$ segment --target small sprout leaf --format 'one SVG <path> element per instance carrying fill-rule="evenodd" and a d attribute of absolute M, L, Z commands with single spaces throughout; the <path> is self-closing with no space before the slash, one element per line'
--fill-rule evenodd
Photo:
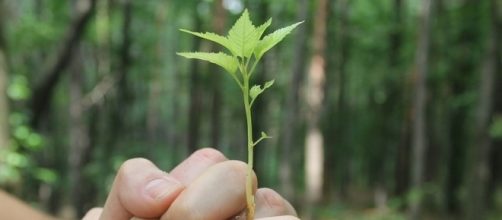
<path fill-rule="evenodd" d="M 228 72 L 233 75 L 237 69 L 239 63 L 237 59 L 233 57 L 222 52 L 217 53 L 197 52 L 180 52 L 182 53 L 177 53 L 177 54 L 186 58 L 193 59 L 197 59 L 207 61 L 215 64 L 223 68 Z"/>
<path fill-rule="evenodd" d="M 267 81 L 264 86 L 263 90 L 265 90 L 272 86 L 274 84 L 275 80 L 269 80 L 271 81 Z"/>
<path fill-rule="evenodd" d="M 249 94 L 252 100 L 253 100 L 261 93 L 262 93 L 263 90 L 261 89 L 259 85 L 255 85 L 250 89 Z"/>
<path fill-rule="evenodd" d="M 262 131 L 261 133 L 261 137 L 265 138 L 269 138 L 269 137 L 266 133 Z"/>
<path fill-rule="evenodd" d="M 260 59 L 263 55 L 266 52 L 281 41 L 294 29 L 303 22 L 299 22 L 294 24 L 280 29 L 266 36 L 261 40 L 259 42 L 256 46 L 255 51 L 254 49 L 254 54 L 257 59 Z"/>

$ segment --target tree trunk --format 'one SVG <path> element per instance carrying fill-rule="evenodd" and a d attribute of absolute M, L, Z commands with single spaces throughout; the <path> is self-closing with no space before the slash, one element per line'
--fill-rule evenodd
<path fill-rule="evenodd" d="M 79 48 L 75 49 L 75 60 L 71 68 L 70 83 L 70 99 L 69 136 L 70 147 L 68 160 L 69 166 L 69 174 L 70 198 L 73 207 L 76 212 L 77 216 L 81 217 L 84 213 L 83 206 L 83 181 L 82 172 L 84 165 L 84 160 L 89 151 L 89 138 L 88 129 L 80 103 L 83 96 L 82 90 L 84 81 L 82 72 L 83 66 L 80 61 L 82 58 Z"/>
<path fill-rule="evenodd" d="M 396 100 L 399 100 L 398 111 L 397 109 L 399 120 L 405 121 L 402 116 L 406 114 L 406 106 L 408 106 L 405 101 L 406 93 L 405 94 L 406 89 L 405 84 L 400 84 L 405 81 L 404 75 L 400 67 L 401 55 L 401 50 L 403 39 L 403 31 L 404 29 L 402 20 L 404 8 L 402 0 L 393 0 L 393 19 L 392 30 L 389 35 L 389 67 L 392 73 L 399 76 L 397 81 L 393 84 L 397 86 L 397 91 L 401 91 L 395 96 Z M 402 193 L 405 183 L 404 185 L 402 179 L 408 179 L 409 175 L 402 169 L 408 167 L 401 167 L 402 164 L 406 164 L 408 160 L 404 159 L 409 153 L 404 150 L 409 146 L 403 143 L 402 139 L 399 142 L 395 143 L 394 158 L 397 163 L 394 170 L 394 177 L 393 181 L 395 186 L 393 192 L 398 195 L 398 187 Z M 399 133 L 401 137 L 405 136 L 405 129 L 401 129 Z M 405 125 L 401 127 L 406 127 Z"/>
<path fill-rule="evenodd" d="M 155 62 L 156 60 L 155 68 L 152 72 L 150 79 L 148 106 L 147 117 L 147 130 L 149 141 L 155 145 L 156 147 L 159 143 L 159 139 L 164 135 L 158 130 L 162 127 L 159 126 L 161 109 L 160 104 L 162 93 L 163 82 L 161 76 L 164 69 L 164 43 L 165 39 L 163 38 L 165 30 L 164 28 L 166 23 L 167 17 L 167 2 L 162 2 L 156 10 L 156 25 L 157 37 L 155 49 Z"/>
<path fill-rule="evenodd" d="M 421 193 L 423 189 L 425 158 L 425 154 L 427 146 L 426 125 L 426 115 L 427 79 L 429 64 L 428 56 L 429 48 L 430 27 L 431 7 L 431 0 L 422 0 L 422 7 L 419 20 L 418 41 L 415 64 L 416 68 L 416 79 L 414 87 L 413 108 L 413 121 L 411 163 L 411 184 L 412 190 L 416 190 Z M 421 198 L 418 198 L 416 201 L 412 201 L 410 205 L 410 219 L 420 219 L 421 209 Z"/>
<path fill-rule="evenodd" d="M 121 29 L 121 34 L 122 38 L 118 56 L 119 56 L 119 63 L 115 75 L 117 83 L 116 99 L 111 102 L 109 115 L 111 123 L 109 123 L 110 134 L 108 135 L 107 152 L 111 154 L 120 134 L 121 135 L 126 136 L 124 127 L 127 127 L 126 118 L 122 115 L 127 115 L 128 111 L 124 106 L 129 106 L 132 98 L 128 87 L 129 87 L 127 78 L 130 67 L 132 65 L 131 50 L 132 39 L 131 38 L 131 33 L 133 6 L 133 2 L 130 0 L 123 0 L 121 3 L 122 24 Z"/>
<path fill-rule="evenodd" d="M 448 168 L 446 188 L 446 197 L 448 210 L 452 213 L 457 213 L 466 214 L 463 210 L 461 194 L 468 178 L 465 171 L 467 163 L 468 143 L 473 141 L 471 134 L 471 124 L 469 120 L 471 113 L 472 105 L 462 105 L 460 106 L 452 107 L 450 111 L 450 133 L 451 147 L 448 151 L 450 152 L 450 158 Z M 474 48 L 481 44 L 481 39 L 479 34 L 481 25 L 478 25 L 482 20 L 481 4 L 475 0 L 464 0 L 459 7 L 457 12 L 464 20 L 472 22 L 459 24 L 455 35 L 448 39 L 449 47 L 464 48 Z M 453 97 L 461 97 L 471 92 L 470 88 L 473 81 L 477 80 L 478 63 L 471 57 L 472 51 L 466 50 L 457 56 L 454 55 L 452 64 L 454 67 L 449 74 L 449 82 Z M 454 16 L 444 25 L 449 28 L 457 23 Z M 438 16 L 439 19 L 445 16 Z M 458 74 L 460 72 L 465 74 Z"/>
<path fill-rule="evenodd" d="M 90 145 L 88 133 L 89 129 L 87 125 L 81 103 L 83 96 L 84 78 L 83 71 L 84 67 L 82 61 L 84 58 L 81 52 L 81 47 L 78 43 L 73 50 L 75 58 L 70 66 L 69 95 L 70 96 L 69 101 L 69 151 L 68 161 L 69 167 L 69 182 L 70 190 L 69 197 L 73 209 L 77 217 L 82 217 L 84 213 L 84 188 L 82 172 L 84 165 L 84 160 L 89 153 Z M 78 1 L 74 0 L 73 5 L 72 12 L 78 11 Z"/>
<path fill-rule="evenodd" d="M 8 121 L 9 113 L 9 106 L 7 93 L 8 77 L 8 72 L 6 55 L 5 51 L 4 28 L 5 15 L 4 14 L 4 4 L 3 0 L 0 0 L 0 151 L 5 150 L 9 147 L 9 142 L 10 137 L 9 132 L 9 125 Z"/>
<path fill-rule="evenodd" d="M 349 142 L 350 140 L 350 113 L 349 106 L 347 102 L 349 95 L 348 91 L 349 79 L 346 73 L 347 62 L 349 55 L 350 47 L 349 30 L 349 7 L 350 1 L 346 0 L 338 1 L 339 23 L 337 26 L 337 33 L 335 33 L 335 39 L 338 39 L 334 62 L 336 66 L 335 68 L 336 78 L 334 85 L 337 97 L 333 100 L 336 115 L 331 114 L 330 117 L 336 118 L 333 122 L 335 134 L 328 135 L 334 139 L 327 150 L 327 156 L 325 176 L 330 179 L 329 186 L 334 186 L 336 182 L 334 176 L 336 176 L 333 170 L 336 167 L 335 162 L 338 158 L 338 163 L 341 169 L 336 169 L 340 175 L 338 191 L 332 190 L 334 195 L 338 194 L 345 198 L 348 193 L 348 187 L 351 181 L 351 173 L 350 169 L 353 157 L 352 149 Z M 336 157 L 336 152 L 343 153 L 343 157 Z"/>
<path fill-rule="evenodd" d="M 201 109 L 202 103 L 202 94 L 200 86 L 200 82 L 199 61 L 195 60 L 190 60 L 190 68 L 189 72 L 190 76 L 190 87 L 189 91 L 190 95 L 188 115 L 187 145 L 188 152 L 189 154 L 197 150 L 199 142 L 200 136 Z M 201 24 L 202 23 L 201 19 L 196 11 L 197 7 L 194 7 L 194 30 L 200 30 Z M 194 37 L 192 45 L 192 51 L 198 51 L 200 46 L 200 38 Z"/>
<path fill-rule="evenodd" d="M 35 86 L 33 90 L 33 95 L 30 101 L 32 114 L 31 123 L 33 127 L 37 127 L 42 116 L 47 111 L 55 88 L 66 68 L 70 62 L 74 53 L 75 46 L 77 45 L 80 40 L 91 17 L 96 0 L 78 0 L 76 3 L 76 7 L 75 14 L 71 21 L 69 29 L 66 33 L 61 48 L 53 56 L 49 58 L 46 65 L 42 69 L 41 76 L 45 77 L 41 83 Z"/>
<path fill-rule="evenodd" d="M 211 125 L 211 146 L 217 148 L 221 147 L 221 134 L 223 122 L 222 117 L 223 97 L 221 80 L 222 82 L 222 74 L 218 66 L 210 65 L 210 70 L 212 85 L 212 92 Z M 212 25 L 214 32 L 220 35 L 224 35 L 224 32 L 227 15 L 227 11 L 224 9 L 222 0 L 216 0 L 214 4 L 214 13 Z"/>
<path fill-rule="evenodd" d="M 502 86 L 498 86 L 502 84 L 502 44 L 500 43 L 500 39 L 502 36 L 502 32 L 500 31 L 502 28 L 502 3 L 498 2 L 496 5 L 496 15 L 497 21 L 496 26 L 498 31 L 496 33 L 495 39 L 499 39 L 496 48 L 496 59 L 499 62 L 496 62 L 496 77 L 495 88 L 494 111 L 493 115 L 500 120 L 502 120 L 502 99 L 499 97 L 502 97 Z M 493 176 L 491 180 L 490 189 L 489 191 L 492 192 L 502 189 L 502 173 L 497 171 L 502 170 L 502 147 L 497 147 L 502 145 L 502 137 L 499 137 L 493 140 L 492 149 L 493 151 L 491 155 L 491 168 Z M 491 122 L 494 123 L 494 121 Z"/>
<path fill-rule="evenodd" d="M 467 219 L 471 220 L 482 219 L 486 219 L 486 196 L 491 173 L 489 166 L 490 153 L 492 141 L 489 132 L 489 128 L 492 116 L 492 110 L 494 99 L 494 84 L 497 65 L 497 46 L 499 42 L 497 24 L 497 5 L 495 0 L 491 0 L 491 32 L 488 37 L 488 43 L 481 71 L 481 76 L 479 88 L 479 98 L 476 115 L 475 144 L 471 147 L 470 162 L 471 162 L 468 176 L 469 180 L 468 191 L 469 205 L 467 205 Z"/>
<path fill-rule="evenodd" d="M 305 159 L 306 199 L 306 219 L 317 219 L 313 209 L 320 201 L 322 195 L 324 155 L 324 138 L 320 128 L 320 117 L 324 99 L 325 67 L 326 58 L 325 55 L 329 1 L 327 0 L 319 0 L 317 3 L 313 41 L 313 52 L 309 69 L 307 89 L 307 134 L 305 144 Z"/>
<path fill-rule="evenodd" d="M 293 174 L 292 165 L 293 159 L 291 154 L 300 150 L 293 150 L 295 149 L 300 149 L 300 145 L 296 143 L 296 135 L 298 131 L 298 126 L 300 118 L 299 114 L 300 98 L 300 88 L 304 80 L 306 60 L 306 55 L 305 51 L 307 50 L 307 28 L 301 25 L 296 32 L 294 39 L 295 50 L 293 59 L 294 63 L 291 70 L 292 74 L 289 85 L 288 91 L 286 94 L 285 112 L 282 125 L 282 130 L 280 150 L 279 179 L 281 194 L 287 199 L 295 199 Z M 307 0 L 298 0 L 297 11 L 297 20 L 307 20 L 309 9 Z"/>

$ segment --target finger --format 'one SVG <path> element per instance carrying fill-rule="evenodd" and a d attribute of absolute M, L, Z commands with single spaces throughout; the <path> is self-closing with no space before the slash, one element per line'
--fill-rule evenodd
<path fill-rule="evenodd" d="M 195 152 L 176 167 L 170 172 L 170 175 L 177 179 L 186 186 L 190 185 L 194 180 L 198 177 L 211 166 L 220 162 L 227 161 L 226 157 L 220 152 L 214 149 L 209 148 L 205 148 L 199 150 Z"/>
<path fill-rule="evenodd" d="M 88 211 L 84 217 L 83 216 L 82 220 L 98 220 L 101 215 L 103 209 L 101 208 L 92 208 L 92 209 Z"/>
<path fill-rule="evenodd" d="M 178 195 L 184 188 L 180 181 L 167 174 L 159 169 L 151 162 L 145 159 L 139 158 L 127 160 L 121 167 L 115 179 L 110 193 L 105 204 L 100 220 L 128 220 L 133 216 L 144 218 L 154 218 L 160 216 L 171 204 Z"/>
<path fill-rule="evenodd" d="M 245 194 L 245 185 L 247 170 L 247 165 L 240 161 L 225 161 L 212 166 L 198 178 L 187 188 L 178 197 L 166 213 L 160 218 L 166 220 L 174 219 L 195 220 L 217 220 L 226 219 L 237 214 L 244 209 L 246 203 Z M 253 188 L 256 189 L 256 177 L 253 172 Z"/>
<path fill-rule="evenodd" d="M 287 215 L 297 216 L 296 212 L 292 205 L 276 192 L 274 190 L 267 188 L 259 188 L 255 194 L 256 210 L 255 216 L 258 218 L 278 216 Z"/>
<path fill-rule="evenodd" d="M 279 216 L 275 217 L 273 217 L 259 218 L 255 220 L 300 220 L 300 219 L 294 216 Z"/>

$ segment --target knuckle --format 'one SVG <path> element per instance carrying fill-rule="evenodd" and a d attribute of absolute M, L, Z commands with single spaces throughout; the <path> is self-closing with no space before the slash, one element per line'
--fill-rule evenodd
<path fill-rule="evenodd" d="M 101 215 L 103 208 L 95 207 L 91 209 L 85 214 L 85 216 L 81 219 L 85 220 L 92 219 L 98 219 Z"/>
<path fill-rule="evenodd" d="M 125 161 L 120 167 L 118 173 L 119 176 L 127 176 L 135 173 L 133 172 L 144 167 L 149 167 L 153 165 L 154 164 L 150 161 L 144 158 L 133 158 Z"/>
<path fill-rule="evenodd" d="M 168 210 L 168 217 L 162 219 L 184 219 L 197 220 L 201 220 L 205 219 L 206 216 L 203 215 L 200 210 L 187 202 L 183 202 L 179 203 L 176 203 L 173 207 Z"/>
<path fill-rule="evenodd" d="M 198 157 L 202 159 L 207 160 L 214 162 L 218 162 L 225 161 L 226 159 L 226 158 L 220 151 L 210 148 L 204 148 L 199 150 L 198 149 L 195 153 L 194 151 L 194 156 Z"/>

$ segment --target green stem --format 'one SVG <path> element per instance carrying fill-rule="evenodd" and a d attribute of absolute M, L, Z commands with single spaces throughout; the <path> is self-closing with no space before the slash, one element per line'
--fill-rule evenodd
<path fill-rule="evenodd" d="M 255 207 L 254 198 L 252 190 L 253 188 L 252 184 L 253 156 L 253 142 L 252 125 L 252 121 L 251 108 L 249 98 L 250 98 L 249 93 L 249 77 L 246 71 L 243 74 L 244 81 L 243 92 L 243 96 L 245 112 L 246 116 L 247 130 L 248 166 L 248 170 L 246 178 L 246 196 L 248 212 L 247 215 L 247 219 L 254 219 L 254 211 Z"/>
<path fill-rule="evenodd" d="M 263 137 L 259 138 L 256 142 L 254 142 L 252 146 L 254 147 L 255 146 L 263 140 L 265 139 L 272 138 L 270 137 Z"/>
<path fill-rule="evenodd" d="M 255 60 L 255 61 L 252 66 L 250 71 L 249 72 L 249 77 L 251 77 L 251 76 L 254 72 L 255 69 L 257 65 L 260 60 L 259 59 Z"/>

